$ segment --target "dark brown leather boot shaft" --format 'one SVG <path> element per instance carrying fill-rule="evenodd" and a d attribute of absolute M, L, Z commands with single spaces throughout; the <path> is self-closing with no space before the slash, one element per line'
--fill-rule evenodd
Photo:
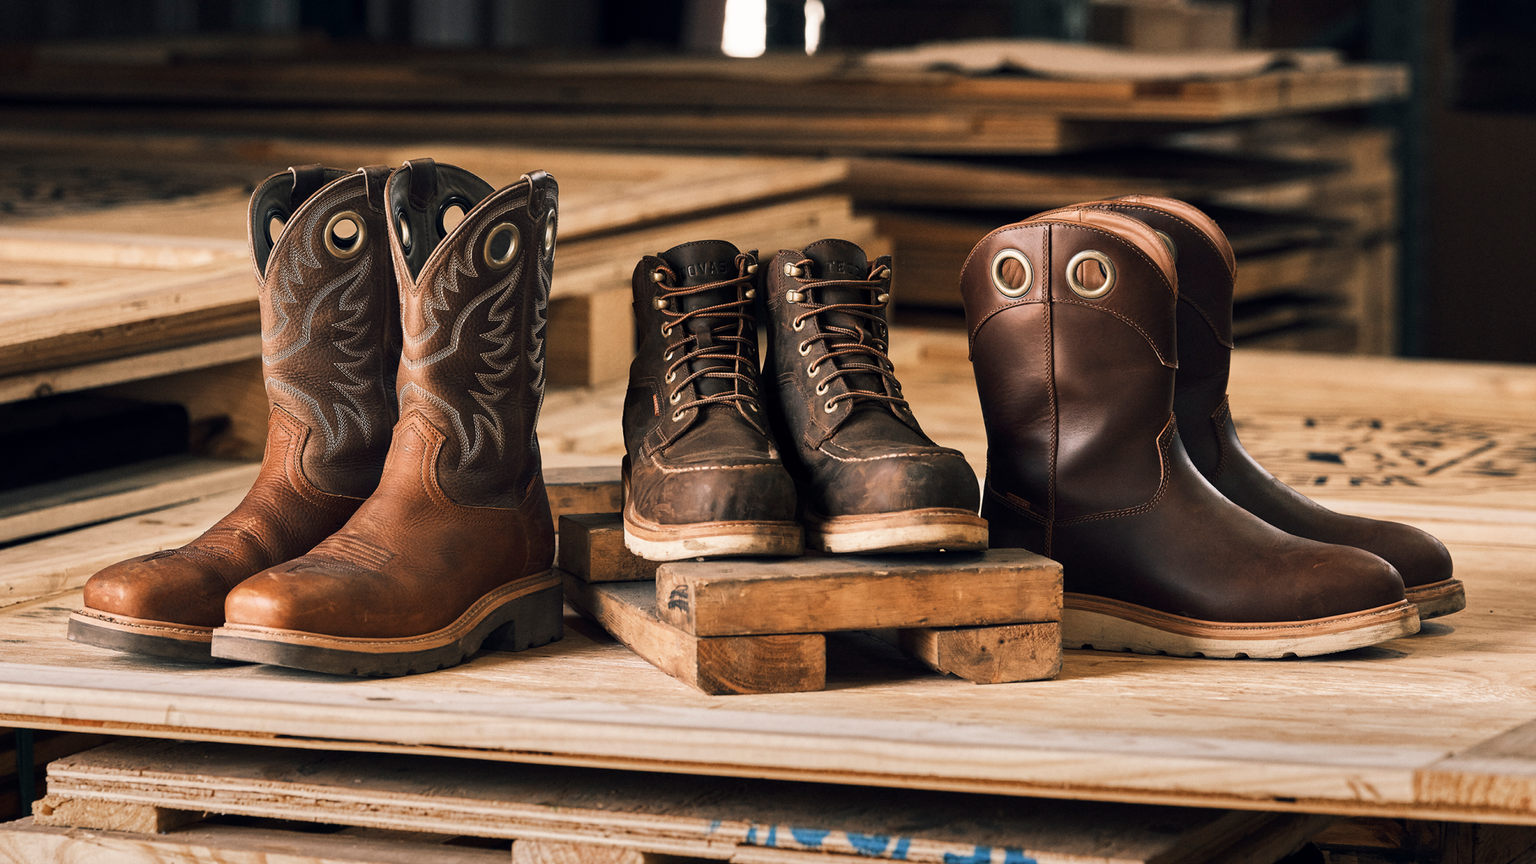
<path fill-rule="evenodd" d="M 396 272 L 401 283 L 403 342 L 398 381 L 401 414 L 379 488 L 343 527 L 308 554 L 258 574 L 228 596 L 225 625 L 214 634 L 214 655 L 320 671 L 362 675 L 400 675 L 456 664 L 483 644 L 517 651 L 560 638 L 560 589 L 551 572 L 554 538 L 534 431 L 544 390 L 545 328 L 554 248 L 557 186 L 540 171 L 496 192 L 464 170 L 419 159 L 394 172 L 386 189 Z M 443 213 L 454 206 L 467 209 L 462 222 L 444 231 Z"/>
<path fill-rule="evenodd" d="M 741 252 L 725 241 L 695 241 L 640 260 L 632 278 L 637 347 L 624 406 L 625 539 L 628 549 L 649 560 L 678 560 L 697 556 L 794 555 L 801 551 L 801 530 L 795 520 L 795 490 L 771 435 L 761 398 L 754 303 L 758 266 L 755 252 Z"/>
<path fill-rule="evenodd" d="M 796 488 L 808 547 L 836 553 L 986 549 L 986 526 L 977 514 L 980 493 L 975 474 L 959 451 L 940 447 L 924 434 L 903 393 L 888 354 L 890 332 L 884 315 L 890 301 L 891 261 L 885 256 L 870 262 L 860 246 L 830 238 L 810 244 L 802 250 L 781 250 L 767 265 L 762 303 L 768 349 L 764 399 Z"/>
<path fill-rule="evenodd" d="M 1180 434 L 1195 465 L 1226 497 L 1271 524 L 1297 536 L 1365 549 L 1391 562 L 1406 584 L 1407 596 L 1425 618 L 1452 613 L 1465 607 L 1464 588 L 1453 576 L 1449 552 L 1436 538 L 1411 526 L 1334 513 L 1284 485 L 1255 462 L 1240 443 L 1230 412 L 1227 392 L 1232 346 L 1232 310 L 1236 261 L 1224 233 L 1205 213 L 1180 200 L 1151 196 L 1127 196 L 1085 206 L 1134 217 L 1156 230 L 1175 251 L 1181 293 L 1178 311 L 1179 368 L 1175 387 L 1175 411 L 1180 421 Z"/>
<path fill-rule="evenodd" d="M 223 623 L 226 593 L 256 572 L 303 554 L 343 524 L 378 484 L 396 415 L 393 385 L 400 349 L 396 286 L 389 247 L 382 191 L 389 171 L 381 166 L 349 172 L 311 164 L 274 175 L 258 186 L 250 201 L 248 227 L 261 311 L 265 388 L 272 406 L 262 470 L 248 495 L 236 509 L 187 546 L 133 559 L 105 568 L 86 584 L 83 608 L 72 617 L 69 635 L 75 640 L 137 653 L 207 661 L 213 628 Z"/>
<path fill-rule="evenodd" d="M 1172 255 L 1151 228 L 1133 219 L 1104 211 L 1068 209 L 1002 228 L 983 238 L 965 263 L 962 280 L 972 356 L 988 437 L 988 473 L 983 506 L 994 547 L 1020 546 L 1053 557 L 1063 565 L 1065 582 L 1064 645 L 1214 657 L 1312 655 L 1359 647 L 1416 631 L 1417 618 L 1392 567 L 1369 552 L 1292 537 L 1225 500 L 1189 463 L 1173 419 L 1172 406 L 1177 347 L 1175 316 L 1178 287 Z"/>

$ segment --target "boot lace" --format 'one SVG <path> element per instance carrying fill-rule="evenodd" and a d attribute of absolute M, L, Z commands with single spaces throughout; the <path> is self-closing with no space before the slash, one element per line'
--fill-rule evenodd
<path fill-rule="evenodd" d="M 802 277 L 814 263 L 811 259 L 802 259 L 785 270 L 800 286 L 789 301 L 808 310 L 793 317 L 792 328 L 801 332 L 807 319 L 817 317 L 819 331 L 800 342 L 798 348 L 800 355 L 807 357 L 817 342 L 823 343 L 826 354 L 810 362 L 806 373 L 815 378 L 824 362 L 833 368 L 816 387 L 817 395 L 825 395 L 832 382 L 849 375 L 876 374 L 887 384 L 886 393 L 857 387 L 849 379 L 846 392 L 834 395 L 823 404 L 823 411 L 831 413 L 839 402 L 847 400 L 868 400 L 884 403 L 897 410 L 910 411 L 907 399 L 889 393 L 900 393 L 900 385 L 894 373 L 894 365 L 888 355 L 888 330 L 884 319 L 878 313 L 889 301 L 890 270 L 883 265 L 875 266 L 865 279 L 819 280 Z M 862 290 L 871 294 L 871 302 L 818 302 L 816 297 L 833 288 Z M 828 317 L 828 313 L 843 313 L 859 321 L 862 326 L 841 326 Z"/>
<path fill-rule="evenodd" d="M 733 404 L 760 414 L 757 397 L 755 319 L 747 309 L 754 301 L 755 291 L 749 287 L 756 269 L 756 259 L 739 252 L 736 261 L 739 277 L 687 287 L 676 287 L 670 284 L 677 275 L 663 263 L 652 275 L 657 284 L 655 307 L 670 319 L 661 327 L 663 338 L 678 332 L 682 338 L 668 343 L 664 359 L 669 362 L 664 380 L 672 387 L 667 401 L 675 408 L 673 420 L 677 422 L 686 411 L 712 404 Z M 684 312 L 679 310 L 681 298 L 734 287 L 737 299 Z M 725 379 L 733 382 L 732 390 L 681 401 L 686 386 L 701 378 Z M 687 321 L 707 318 L 710 322 L 706 338 L 688 332 Z M 692 364 L 700 360 L 730 361 L 730 368 L 708 363 L 694 372 Z"/>

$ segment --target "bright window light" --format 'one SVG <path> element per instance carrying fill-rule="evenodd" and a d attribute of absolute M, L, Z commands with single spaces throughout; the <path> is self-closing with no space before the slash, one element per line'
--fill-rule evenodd
<path fill-rule="evenodd" d="M 733 57 L 757 57 L 765 53 L 767 32 L 767 0 L 726 0 L 724 11 L 724 23 L 721 47 L 724 54 Z"/>
<path fill-rule="evenodd" d="M 825 10 L 822 0 L 806 0 L 804 6 L 805 28 L 805 51 L 807 55 L 814 55 L 818 49 L 821 38 L 822 25 L 825 19 Z"/>

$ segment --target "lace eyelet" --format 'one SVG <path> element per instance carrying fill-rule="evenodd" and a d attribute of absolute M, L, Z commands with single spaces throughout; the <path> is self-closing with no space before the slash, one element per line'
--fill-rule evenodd
<path fill-rule="evenodd" d="M 669 404 L 675 405 L 679 403 L 681 396 L 680 391 L 676 391 L 669 397 Z"/>
<path fill-rule="evenodd" d="M 666 383 L 674 383 L 676 379 L 676 372 L 669 372 L 665 377 Z"/>
<path fill-rule="evenodd" d="M 814 361 L 807 365 L 807 375 L 813 378 L 819 373 L 819 366 L 818 362 Z"/>
<path fill-rule="evenodd" d="M 804 319 L 798 319 L 792 324 L 792 329 L 797 332 L 803 330 L 804 326 Z"/>
<path fill-rule="evenodd" d="M 828 382 L 820 382 L 815 389 L 816 395 L 825 395 L 828 389 Z"/>
<path fill-rule="evenodd" d="M 684 412 L 679 410 L 672 415 L 673 422 L 678 422 L 682 419 Z"/>
<path fill-rule="evenodd" d="M 748 407 L 754 412 L 760 411 L 756 405 L 752 403 L 748 403 Z"/>
<path fill-rule="evenodd" d="M 663 337 L 669 337 L 671 333 L 672 328 L 666 325 L 664 325 L 660 328 L 660 332 Z"/>
<path fill-rule="evenodd" d="M 664 356 L 664 360 L 669 361 L 673 360 L 674 352 L 668 351 Z"/>
<path fill-rule="evenodd" d="M 798 347 L 799 356 L 808 356 L 811 347 L 809 341 L 802 341 Z"/>
<path fill-rule="evenodd" d="M 835 406 L 833 400 L 827 400 L 823 407 L 824 412 L 830 414 L 835 410 Z"/>

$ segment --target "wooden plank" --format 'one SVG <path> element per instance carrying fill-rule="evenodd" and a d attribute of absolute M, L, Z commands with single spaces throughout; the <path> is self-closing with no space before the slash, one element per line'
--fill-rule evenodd
<path fill-rule="evenodd" d="M 7 864 L 71 864 L 88 861 L 110 861 L 114 864 L 166 864 L 170 862 L 201 862 L 205 864 L 249 864 L 256 861 L 277 864 L 416 864 L 427 860 L 437 864 L 487 864 L 507 861 L 507 851 L 443 845 L 442 840 L 402 839 L 381 831 L 382 836 L 352 833 L 322 834 L 201 822 L 160 835 L 45 827 L 29 819 L 0 826 L 0 862 Z"/>
<path fill-rule="evenodd" d="M 158 377 L 191 370 L 228 364 L 238 361 L 259 358 L 261 351 L 260 334 L 245 334 L 174 348 L 137 354 L 120 359 L 58 367 L 0 378 L 0 403 L 51 395 Z"/>
<path fill-rule="evenodd" d="M 1039 623 L 967 628 L 919 628 L 873 631 L 877 636 L 941 673 L 951 674 L 978 684 L 1010 683 L 1054 678 L 1061 670 L 1061 639 L 1059 622 Z"/>
<path fill-rule="evenodd" d="M 710 638 L 694 637 L 675 628 L 658 618 L 651 583 L 591 584 L 569 574 L 562 574 L 568 600 L 577 610 L 606 629 L 611 635 L 660 670 L 702 692 L 713 695 L 752 693 L 789 693 L 820 690 L 826 683 L 826 639 L 820 634 L 792 635 L 762 635 Z"/>
<path fill-rule="evenodd" d="M 661 864 L 666 857 L 621 847 L 592 844 L 565 843 L 537 840 L 520 840 L 513 844 L 512 857 L 513 864 Z"/>
<path fill-rule="evenodd" d="M 164 458 L 0 493 L 0 542 L 101 522 L 231 491 L 245 492 L 255 479 L 259 464 L 181 456 Z"/>
<path fill-rule="evenodd" d="M 1062 597 L 1061 567 L 1055 562 L 1025 550 L 1001 549 L 974 554 L 942 553 L 917 555 L 809 557 L 785 560 L 727 560 L 663 563 L 656 572 L 656 601 L 661 619 L 687 633 L 704 636 L 823 632 L 901 627 L 944 627 L 1060 621 Z"/>
<path fill-rule="evenodd" d="M 126 741 L 53 763 L 49 786 L 58 798 L 118 803 L 193 804 L 218 813 L 486 837 L 514 837 L 513 851 L 528 841 L 609 849 L 628 862 L 634 852 L 749 862 L 771 855 L 780 861 L 877 859 L 946 864 L 954 861 L 1139 862 L 1275 861 L 1333 819 L 1325 817 L 993 798 L 972 795 L 528 766 L 511 766 L 427 757 L 342 754 L 176 742 Z"/>
<path fill-rule="evenodd" d="M 551 467 L 544 470 L 545 483 L 553 517 L 557 524 L 567 515 L 610 511 L 622 508 L 622 483 L 618 464 L 576 467 Z"/>
<path fill-rule="evenodd" d="M 201 820 L 206 814 L 200 810 L 182 810 L 166 808 L 144 803 L 49 795 L 34 803 L 33 812 L 34 823 L 42 826 L 78 828 L 129 832 L 141 834 L 157 834 Z"/>
<path fill-rule="evenodd" d="M 559 523 L 560 546 L 557 564 L 561 569 L 586 582 L 621 582 L 654 580 L 658 562 L 651 562 L 633 554 L 624 545 L 622 518 L 620 512 L 602 512 L 561 516 Z"/>

